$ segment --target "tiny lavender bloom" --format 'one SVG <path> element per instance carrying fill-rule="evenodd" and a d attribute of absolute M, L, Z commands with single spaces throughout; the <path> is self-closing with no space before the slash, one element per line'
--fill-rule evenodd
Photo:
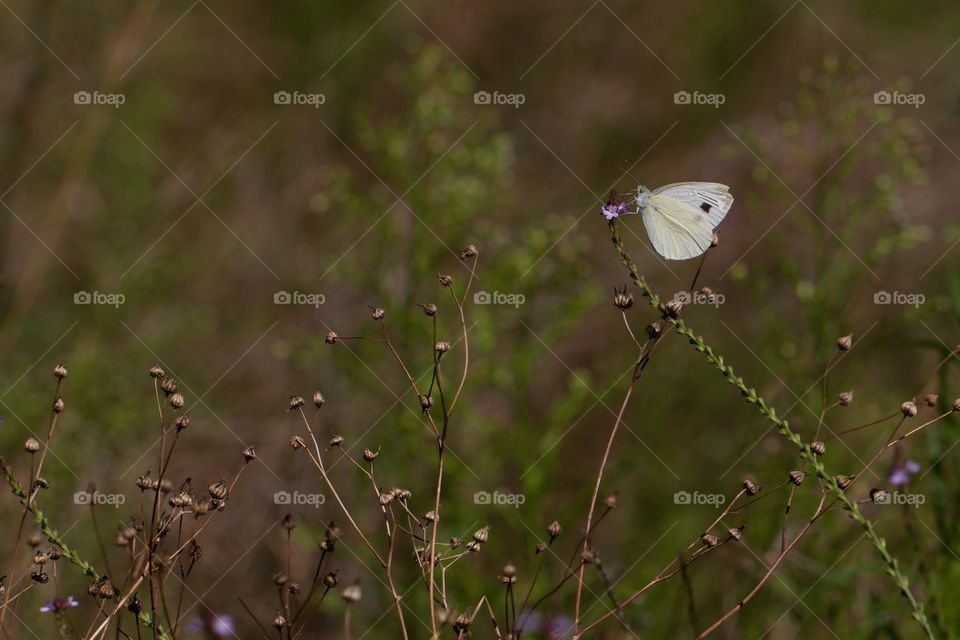
<path fill-rule="evenodd" d="M 902 486 L 907 484 L 911 475 L 917 473 L 921 468 L 919 464 L 912 460 L 908 460 L 904 464 L 893 467 L 890 472 L 888 478 L 891 485 L 898 486 Z"/>
<path fill-rule="evenodd" d="M 66 598 L 60 597 L 46 603 L 40 608 L 40 612 L 47 613 L 57 613 L 67 608 L 79 606 L 79 604 L 72 595 Z"/>
<path fill-rule="evenodd" d="M 601 207 L 600 214 L 604 216 L 607 221 L 611 221 L 628 212 L 626 203 L 619 197 L 615 191 L 611 193 L 609 200 Z"/>

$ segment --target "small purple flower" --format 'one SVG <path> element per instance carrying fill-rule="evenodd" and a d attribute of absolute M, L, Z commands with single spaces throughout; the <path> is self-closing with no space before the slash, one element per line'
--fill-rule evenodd
<path fill-rule="evenodd" d="M 616 191 L 612 191 L 607 202 L 601 207 L 600 214 L 604 216 L 607 221 L 611 221 L 628 212 L 627 204 L 618 195 Z"/>
<path fill-rule="evenodd" d="M 898 486 L 903 486 L 908 484 L 911 475 L 919 472 L 921 468 L 919 464 L 912 460 L 909 460 L 901 465 L 894 466 L 889 473 L 888 479 L 891 485 Z"/>
<path fill-rule="evenodd" d="M 234 621 L 232 617 L 228 615 L 220 615 L 207 611 L 199 618 L 195 618 L 187 624 L 186 628 L 187 634 L 194 634 L 202 632 L 206 632 L 211 638 L 223 638 L 236 637 Z"/>
<path fill-rule="evenodd" d="M 65 609 L 78 606 L 79 604 L 72 595 L 65 598 L 59 596 L 53 600 L 46 603 L 40 608 L 40 612 L 47 613 L 57 613 Z"/>

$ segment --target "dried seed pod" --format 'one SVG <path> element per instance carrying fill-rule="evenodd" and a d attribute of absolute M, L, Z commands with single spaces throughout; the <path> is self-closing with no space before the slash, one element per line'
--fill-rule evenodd
<path fill-rule="evenodd" d="M 607 496 L 604 500 L 605 506 L 610 509 L 616 509 L 619 505 L 619 492 L 615 491 Z"/>
<path fill-rule="evenodd" d="M 935 407 L 937 404 L 939 398 L 938 394 L 931 393 L 924 396 L 924 401 L 927 407 Z"/>
<path fill-rule="evenodd" d="M 64 410 L 65 406 L 64 400 L 58 396 L 55 400 L 52 407 L 53 411 L 58 414 Z"/>
<path fill-rule="evenodd" d="M 837 339 L 836 344 L 838 350 L 845 352 L 850 350 L 852 348 L 853 340 L 853 334 L 848 335 L 844 336 Z"/>
<path fill-rule="evenodd" d="M 63 363 L 60 363 L 54 367 L 53 372 L 53 376 L 61 380 L 67 377 L 68 373 L 67 369 Z"/>
<path fill-rule="evenodd" d="M 158 365 L 153 365 L 149 370 L 149 374 L 151 378 L 157 379 L 164 378 L 165 374 L 164 370 Z"/>
<path fill-rule="evenodd" d="M 170 405 L 175 409 L 179 409 L 183 407 L 185 402 L 184 397 L 181 393 L 173 393 L 169 398 Z"/>
<path fill-rule="evenodd" d="M 749 496 L 754 496 L 760 491 L 760 487 L 749 478 L 743 481 L 742 486 L 745 492 Z"/>
<path fill-rule="evenodd" d="M 385 310 L 380 307 L 370 307 L 372 312 L 373 319 L 378 321 L 382 320 L 385 316 Z"/>
<path fill-rule="evenodd" d="M 278 630 L 282 629 L 287 625 L 286 619 L 283 614 L 278 610 L 272 622 L 273 627 Z"/>
<path fill-rule="evenodd" d="M 379 451 L 375 452 L 365 447 L 362 451 L 362 456 L 365 461 L 369 462 L 373 462 L 379 454 Z"/>
<path fill-rule="evenodd" d="M 420 305 L 424 312 L 428 317 L 432 317 L 436 315 L 437 311 L 437 305 L 430 303 Z"/>
<path fill-rule="evenodd" d="M 39 451 L 41 447 L 39 441 L 32 437 L 29 437 L 25 442 L 23 446 L 24 450 L 29 453 L 33 454 Z"/>
<path fill-rule="evenodd" d="M 208 487 L 208 491 L 211 497 L 217 500 L 224 500 L 228 494 L 228 485 L 222 480 L 215 482 Z"/>
<path fill-rule="evenodd" d="M 297 450 L 306 446 L 305 440 L 299 435 L 295 435 L 290 438 L 289 443 L 291 447 L 295 450 Z"/>
<path fill-rule="evenodd" d="M 177 392 L 178 386 L 176 380 L 172 377 L 167 377 L 163 379 L 161 384 L 161 388 L 167 396 L 169 396 Z"/>
<path fill-rule="evenodd" d="M 841 392 L 838 396 L 838 401 L 839 405 L 845 407 L 850 405 L 853 401 L 854 395 L 852 390 Z"/>
<path fill-rule="evenodd" d="M 328 344 L 335 344 L 339 339 L 337 334 L 333 331 L 328 331 L 325 336 L 324 341 Z"/>
<path fill-rule="evenodd" d="M 489 527 L 485 526 L 478 530 L 473 533 L 473 539 L 477 542 L 482 544 L 487 542 L 489 537 Z"/>
<path fill-rule="evenodd" d="M 294 410 L 299 408 L 303 406 L 305 402 L 303 398 L 299 396 L 294 395 L 290 397 L 288 406 L 288 410 Z"/>
<path fill-rule="evenodd" d="M 334 448 L 341 447 L 345 439 L 342 436 L 334 434 L 329 440 L 328 445 L 330 448 Z"/>
<path fill-rule="evenodd" d="M 705 546 L 710 547 L 714 547 L 718 545 L 720 541 L 718 537 L 708 533 L 706 533 L 701 536 L 701 541 Z"/>
<path fill-rule="evenodd" d="M 824 442 L 820 441 L 813 441 L 809 446 L 811 451 L 814 455 L 821 456 L 825 453 L 826 448 Z"/>
<path fill-rule="evenodd" d="M 435 351 L 440 354 L 446 353 L 451 350 L 451 346 L 449 342 L 445 341 L 441 341 L 436 343 L 435 347 Z"/>
<path fill-rule="evenodd" d="M 615 307 L 622 311 L 626 311 L 632 307 L 634 302 L 632 294 L 627 294 L 627 287 L 625 284 L 622 289 L 614 288 L 614 300 L 613 300 Z"/>
<path fill-rule="evenodd" d="M 836 484 L 842 491 L 849 487 L 852 483 L 854 479 L 853 477 L 846 475 L 838 474 L 835 478 Z"/>
<path fill-rule="evenodd" d="M 550 538 L 551 542 L 556 539 L 560 535 L 562 530 L 561 525 L 556 520 L 549 524 L 546 530 L 547 533 Z"/>
<path fill-rule="evenodd" d="M 478 254 L 478 250 L 476 246 L 471 244 L 461 251 L 459 256 L 461 260 L 465 260 L 472 257 L 476 257 Z"/>
<path fill-rule="evenodd" d="M 801 470 L 794 470 L 789 472 L 789 478 L 790 482 L 797 486 L 800 486 L 805 478 L 805 473 Z"/>
<path fill-rule="evenodd" d="M 318 390 L 314 392 L 312 400 L 317 409 L 322 408 L 325 403 L 325 396 Z"/>
<path fill-rule="evenodd" d="M 916 416 L 918 412 L 917 405 L 911 401 L 907 401 L 901 404 L 900 410 L 904 417 L 911 418 Z"/>
<path fill-rule="evenodd" d="M 326 574 L 323 578 L 323 582 L 326 588 L 329 589 L 335 588 L 337 585 L 337 575 L 335 571 L 331 571 Z"/>
<path fill-rule="evenodd" d="M 438 274 L 437 277 L 439 282 L 442 287 L 449 287 L 453 284 L 453 279 L 451 276 L 443 274 Z"/>
<path fill-rule="evenodd" d="M 245 448 L 242 452 L 243 458 L 248 462 L 255 460 L 257 456 L 255 447 L 251 446 Z"/>
<path fill-rule="evenodd" d="M 344 588 L 341 593 L 341 597 L 346 604 L 353 604 L 359 602 L 362 597 L 362 592 L 359 583 L 355 583 Z"/>

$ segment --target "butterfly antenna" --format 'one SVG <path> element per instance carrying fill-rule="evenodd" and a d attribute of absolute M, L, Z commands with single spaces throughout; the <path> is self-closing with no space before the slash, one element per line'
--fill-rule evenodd
<path fill-rule="evenodd" d="M 710 252 L 710 248 L 704 253 L 689 289 L 691 293 L 695 290 L 696 285 L 704 265 L 707 257 Z"/>

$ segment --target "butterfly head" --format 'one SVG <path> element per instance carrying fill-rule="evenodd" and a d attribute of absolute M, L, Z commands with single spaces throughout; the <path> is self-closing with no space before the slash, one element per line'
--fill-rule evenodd
<path fill-rule="evenodd" d="M 644 186 L 639 185 L 634 195 L 634 201 L 637 211 L 640 212 L 647 206 L 651 193 L 649 189 Z"/>

